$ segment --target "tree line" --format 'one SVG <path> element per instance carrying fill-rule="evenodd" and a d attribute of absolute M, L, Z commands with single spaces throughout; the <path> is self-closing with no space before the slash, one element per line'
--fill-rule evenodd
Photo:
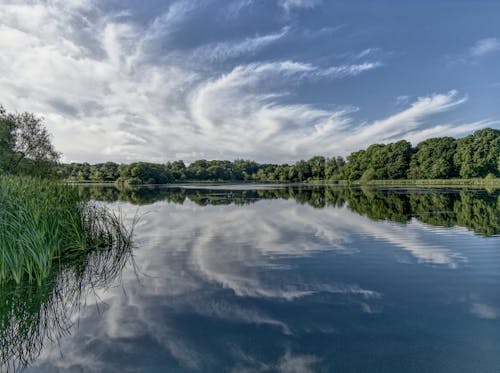
<path fill-rule="evenodd" d="M 239 182 L 245 181 L 256 182 L 280 182 L 337 181 L 341 180 L 366 182 L 375 180 L 475 178 L 500 178 L 500 130 L 485 128 L 463 138 L 455 139 L 451 137 L 430 138 L 413 147 L 410 142 L 404 140 L 387 144 L 374 144 L 365 149 L 351 153 L 346 159 L 339 156 L 330 157 L 316 156 L 307 160 L 301 160 L 293 164 L 262 164 L 249 160 L 198 160 L 187 165 L 181 160 L 163 164 L 142 162 L 137 162 L 121 165 L 111 162 L 97 164 L 79 163 L 63 164 L 58 167 L 58 175 L 70 181 L 115 182 L 120 185 L 163 184 L 188 181 Z"/>
<path fill-rule="evenodd" d="M 256 182 L 281 182 L 336 181 L 340 180 L 368 182 L 374 180 L 475 178 L 500 178 L 500 130 L 488 128 L 483 129 L 463 138 L 441 137 L 428 139 L 413 147 L 410 142 L 403 140 L 387 144 L 374 144 L 365 149 L 353 152 L 345 158 L 338 156 L 327 157 L 317 156 L 290 164 L 269 164 L 240 159 L 234 161 L 220 160 L 197 160 L 187 165 L 181 160 L 164 163 L 135 162 L 128 164 L 120 164 L 109 162 L 96 164 L 82 163 L 59 164 L 60 155 L 54 148 L 42 118 L 30 113 L 9 113 L 0 105 L 0 174 L 23 174 L 62 178 L 69 181 L 86 182 L 113 182 L 123 186 L 129 186 L 149 184 L 162 184 L 188 181 L 237 182 L 247 181 Z"/>

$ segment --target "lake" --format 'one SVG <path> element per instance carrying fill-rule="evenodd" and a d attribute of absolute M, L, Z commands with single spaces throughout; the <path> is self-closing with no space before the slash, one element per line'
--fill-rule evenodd
<path fill-rule="evenodd" d="M 483 372 L 500 373 L 500 191 L 441 189 L 352 189 L 339 187 L 258 185 L 190 186 L 172 188 L 154 188 L 120 192 L 113 188 L 84 187 L 80 193 L 120 211 L 130 223 L 137 214 L 134 250 L 126 257 L 89 258 L 92 270 L 74 284 L 71 276 L 61 276 L 60 292 L 46 291 L 38 303 L 39 311 L 19 297 L 16 310 L 36 315 L 37 331 L 23 334 L 16 329 L 2 343 L 2 358 L 11 360 L 6 369 L 28 362 L 27 372 L 80 371 L 114 372 Z M 2 303 L 4 314 L 13 303 Z"/>

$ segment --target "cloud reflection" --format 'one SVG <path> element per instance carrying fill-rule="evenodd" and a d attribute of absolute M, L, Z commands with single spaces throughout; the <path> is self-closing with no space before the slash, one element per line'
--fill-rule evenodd
<path fill-rule="evenodd" d="M 424 238 L 425 226 L 414 223 L 404 226 L 387 222 L 376 222 L 343 208 L 316 209 L 290 201 L 277 200 L 260 202 L 245 206 L 198 206 L 191 202 L 178 205 L 161 202 L 145 208 L 149 210 L 138 229 L 137 241 L 140 245 L 135 253 L 135 262 L 140 270 L 139 281 L 133 271 L 123 273 L 124 287 L 108 289 L 97 294 L 101 312 L 94 307 L 85 307 L 80 314 L 78 331 L 62 343 L 62 360 L 57 346 L 47 347 L 34 367 L 42 369 L 109 371 L 123 368 L 121 359 L 125 350 L 134 365 L 148 366 L 145 360 L 154 350 L 156 366 L 168 367 L 172 370 L 212 370 L 220 367 L 220 355 L 224 354 L 226 362 L 239 371 L 310 371 L 322 361 L 313 355 L 292 355 L 286 344 L 295 334 L 322 329 L 335 333 L 335 326 L 328 320 L 305 320 L 281 315 L 274 307 L 285 301 L 291 308 L 304 300 L 338 303 L 367 314 L 382 310 L 378 304 L 383 295 L 376 289 L 365 288 L 366 284 L 329 281 L 314 273 L 307 275 L 297 270 L 297 260 L 334 253 L 343 256 L 354 256 L 362 250 L 359 240 L 380 241 L 405 251 L 419 262 L 456 267 L 463 258 L 443 247 L 427 244 Z M 262 356 L 263 352 L 249 347 L 244 334 L 248 327 L 259 327 L 275 341 L 282 357 L 274 361 Z M 218 334 L 209 334 L 212 327 L 217 328 Z M 241 360 L 242 353 L 247 356 L 246 363 Z M 208 329 L 201 334 L 200 325 Z M 134 211 L 136 207 L 124 206 Z"/>

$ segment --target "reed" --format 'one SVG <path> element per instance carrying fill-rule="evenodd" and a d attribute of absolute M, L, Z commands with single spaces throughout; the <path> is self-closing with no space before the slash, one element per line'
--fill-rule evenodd
<path fill-rule="evenodd" d="M 126 229 L 120 216 L 112 212 L 99 203 L 83 200 L 75 188 L 52 181 L 36 178 L 0 176 L 0 284 L 14 281 L 16 283 L 27 282 L 41 284 L 54 271 L 92 251 L 118 247 L 127 247 L 131 245 L 132 230 Z"/>

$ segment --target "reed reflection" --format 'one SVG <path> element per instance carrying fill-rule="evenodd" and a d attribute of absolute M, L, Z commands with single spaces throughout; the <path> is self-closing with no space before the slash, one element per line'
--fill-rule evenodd
<path fill-rule="evenodd" d="M 13 281 L 1 284 L 0 293 L 0 371 L 17 371 L 27 366 L 38 357 L 47 342 L 57 342 L 62 337 L 68 334 L 74 323 L 72 317 L 77 314 L 87 295 L 99 289 L 105 288 L 117 282 L 126 264 L 131 262 L 132 248 L 132 241 L 128 240 L 115 245 L 75 257 L 53 270 L 51 274 L 41 285 L 26 283 L 17 284 Z"/>

